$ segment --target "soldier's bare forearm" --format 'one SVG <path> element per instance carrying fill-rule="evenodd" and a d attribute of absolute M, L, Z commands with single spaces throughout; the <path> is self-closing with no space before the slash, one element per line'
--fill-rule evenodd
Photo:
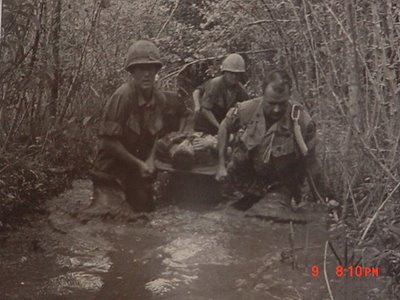
<path fill-rule="evenodd" d="M 119 140 L 115 138 L 106 137 L 102 139 L 105 147 L 105 150 L 115 157 L 119 160 L 124 162 L 130 165 L 134 165 L 138 167 L 141 167 L 144 162 L 143 161 L 132 154 L 125 148 Z"/>
<path fill-rule="evenodd" d="M 219 166 L 225 166 L 225 157 L 228 139 L 229 132 L 228 131 L 227 125 L 224 119 L 219 127 L 217 139 L 218 147 L 218 154 L 219 160 L 218 158 Z"/>
<path fill-rule="evenodd" d="M 157 143 L 158 138 L 155 138 L 154 141 L 150 154 L 147 160 L 148 161 L 152 163 L 154 163 L 155 156 Z"/>
<path fill-rule="evenodd" d="M 178 130 L 179 132 L 183 132 L 183 130 L 184 130 L 186 126 L 187 118 L 182 117 L 180 120 L 179 124 L 179 128 Z"/>
<path fill-rule="evenodd" d="M 214 115 L 210 110 L 204 108 L 203 107 L 202 112 L 208 121 L 218 129 L 220 125 L 218 121 L 216 119 Z"/>
<path fill-rule="evenodd" d="M 197 89 L 193 92 L 192 97 L 193 95 L 194 106 L 194 110 L 195 112 L 200 110 L 200 91 L 201 90 Z"/>

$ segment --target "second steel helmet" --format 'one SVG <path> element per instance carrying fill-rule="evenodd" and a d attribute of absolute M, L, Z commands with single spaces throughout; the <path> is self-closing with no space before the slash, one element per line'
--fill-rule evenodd
<path fill-rule="evenodd" d="M 238 54 L 234 53 L 227 56 L 222 63 L 221 71 L 237 72 L 240 73 L 245 72 L 245 62 L 242 56 Z"/>
<path fill-rule="evenodd" d="M 154 43 L 144 40 L 139 40 L 131 45 L 128 50 L 128 51 L 125 63 L 125 70 L 129 71 L 129 69 L 133 66 L 141 64 L 151 64 L 156 65 L 160 68 L 162 67 L 162 63 L 160 59 L 160 54 L 159 50 Z"/>

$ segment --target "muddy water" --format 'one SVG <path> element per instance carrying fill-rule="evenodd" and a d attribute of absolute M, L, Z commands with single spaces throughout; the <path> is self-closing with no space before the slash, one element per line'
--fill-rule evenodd
<path fill-rule="evenodd" d="M 325 241 L 327 235 L 323 213 L 315 209 L 310 214 L 314 221 L 307 225 L 293 224 L 294 259 L 291 250 L 289 238 L 290 229 L 288 223 L 277 223 L 260 218 L 250 217 L 246 212 L 235 210 L 227 202 L 217 206 L 192 209 L 187 205 L 161 207 L 156 212 L 131 222 L 92 220 L 83 222 L 77 217 L 82 210 L 89 205 L 92 189 L 90 181 L 76 181 L 72 189 L 59 197 L 48 202 L 49 216 L 40 216 L 31 223 L 10 235 L 0 237 L 0 299 L 209 299 L 330 299 L 323 270 Z M 326 259 L 328 276 L 334 299 L 389 299 L 379 294 L 386 279 L 382 276 L 373 278 L 338 278 L 335 273 L 336 262 L 329 251 Z M 319 267 L 319 274 L 313 278 L 311 274 L 311 266 Z"/>

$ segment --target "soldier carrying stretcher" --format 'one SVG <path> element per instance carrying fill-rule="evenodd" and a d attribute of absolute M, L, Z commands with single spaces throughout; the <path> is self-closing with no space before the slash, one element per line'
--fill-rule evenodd
<path fill-rule="evenodd" d="M 178 130 L 183 126 L 187 111 L 183 102 L 179 102 L 176 93 L 159 91 L 155 86 L 155 76 L 162 66 L 159 49 L 150 41 L 141 40 L 136 42 L 129 48 L 124 69 L 130 73 L 131 79 L 116 90 L 107 103 L 99 132 L 99 145 L 92 172 L 94 184 L 94 201 L 88 210 L 94 214 L 100 213 L 124 204 L 126 200 L 134 211 L 150 211 L 154 209 L 152 184 L 154 180 L 155 166 L 154 162 L 157 139 L 169 132 Z M 117 198 L 125 198 L 117 203 Z"/>
<path fill-rule="evenodd" d="M 285 71 L 274 70 L 265 77 L 263 84 L 263 96 L 237 104 L 234 108 L 231 108 L 222 122 L 218 134 L 218 146 L 219 160 L 216 178 L 219 182 L 229 176 L 231 180 L 242 188 L 241 192 L 246 196 L 246 205 L 254 203 L 264 196 L 248 189 L 250 185 L 255 185 L 269 191 L 273 190 L 286 195 L 286 199 L 294 198 L 295 202 L 301 202 L 301 189 L 305 178 L 308 174 L 317 186 L 321 186 L 317 173 L 319 169 L 315 151 L 316 139 L 316 126 L 307 111 L 300 105 L 290 99 L 291 93 L 291 79 Z M 227 164 L 227 148 L 228 136 L 232 133 L 236 136 L 230 161 Z"/>
<path fill-rule="evenodd" d="M 194 108 L 195 112 L 194 129 L 196 131 L 214 135 L 217 134 L 220 123 L 226 115 L 227 111 L 237 103 L 250 99 L 243 85 L 240 83 L 239 78 L 245 71 L 245 60 L 238 54 L 234 53 L 227 56 L 222 63 L 221 70 L 223 74 L 207 81 L 193 92 Z"/>

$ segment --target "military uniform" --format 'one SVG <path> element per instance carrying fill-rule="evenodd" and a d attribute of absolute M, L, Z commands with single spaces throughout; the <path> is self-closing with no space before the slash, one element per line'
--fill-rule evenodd
<path fill-rule="evenodd" d="M 239 83 L 233 86 L 228 86 L 222 75 L 211 79 L 197 89 L 200 89 L 201 101 L 201 107 L 210 110 L 214 115 L 217 121 L 221 123 L 229 109 L 239 102 L 249 99 L 249 97 L 243 85 Z M 218 130 L 209 122 L 203 114 L 199 114 L 195 121 L 194 130 L 211 134 L 216 134 Z"/>
<path fill-rule="evenodd" d="M 150 154 L 153 145 L 156 138 L 165 134 L 168 132 L 178 130 L 178 120 L 185 115 L 186 109 L 183 102 L 179 102 L 175 93 L 158 91 L 155 87 L 153 89 L 151 101 L 146 101 L 139 89 L 137 89 L 133 80 L 119 87 L 107 103 L 105 112 L 99 132 L 99 137 L 108 137 L 117 138 L 128 151 L 141 160 L 146 160 Z M 135 210 L 142 210 L 147 211 L 152 209 L 152 202 L 147 199 L 151 192 L 150 192 L 152 180 L 141 176 L 138 168 L 134 168 L 106 152 L 101 139 L 94 165 L 94 174 L 103 174 L 120 186 L 125 193 L 127 200 Z"/>
<path fill-rule="evenodd" d="M 247 189 L 252 186 L 265 189 L 273 185 L 282 187 L 293 196 L 301 196 L 300 190 L 306 174 L 306 168 L 315 162 L 315 150 L 316 138 L 315 125 L 308 113 L 300 108 L 299 126 L 310 153 L 304 158 L 297 144 L 293 131 L 293 123 L 291 117 L 292 106 L 296 104 L 290 101 L 285 115 L 278 121 L 267 128 L 262 106 L 263 97 L 238 103 L 236 107 L 229 110 L 225 120 L 228 130 L 237 133 L 234 148 L 228 170 L 230 174 L 234 173 L 235 182 Z"/>

